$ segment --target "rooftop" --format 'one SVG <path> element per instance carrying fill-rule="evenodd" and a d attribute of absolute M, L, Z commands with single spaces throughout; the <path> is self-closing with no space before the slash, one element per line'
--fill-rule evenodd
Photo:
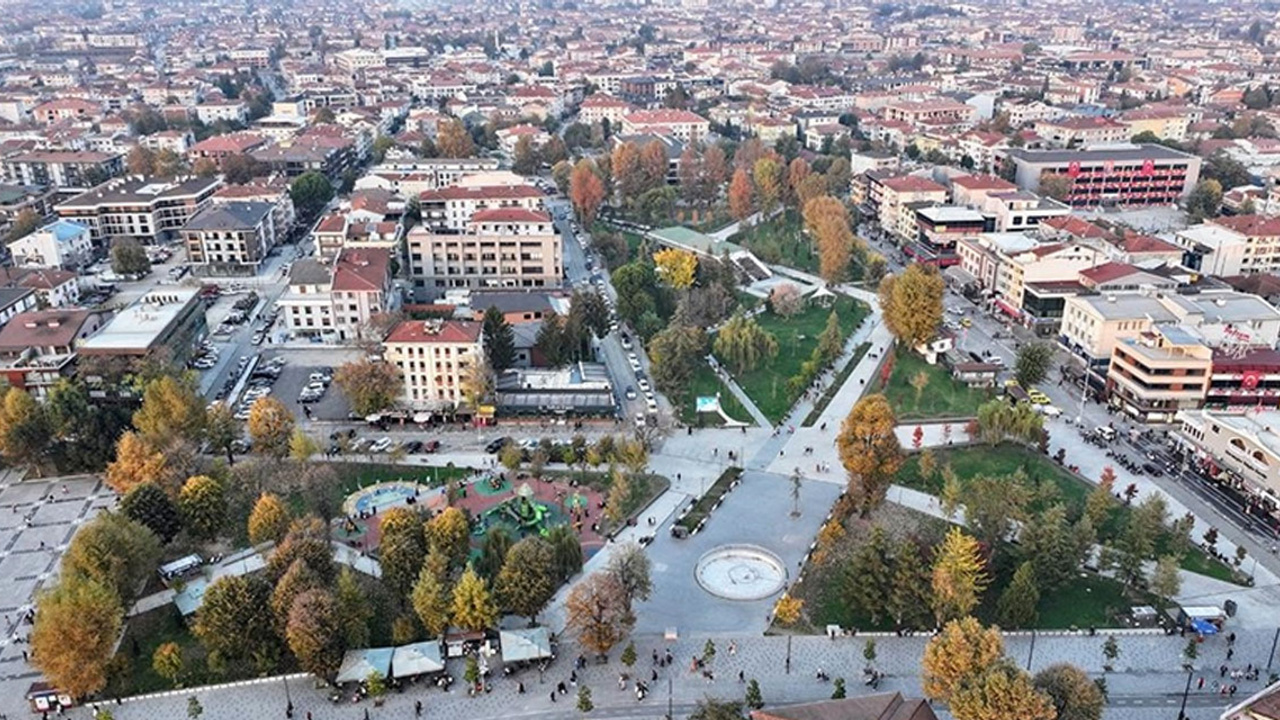
<path fill-rule="evenodd" d="M 258 201 L 236 201 L 206 206 L 191 217 L 184 226 L 184 230 L 205 231 L 203 230 L 253 229 L 272 213 L 274 206 L 270 203 Z"/>
<path fill-rule="evenodd" d="M 1009 157 L 1029 163 L 1046 164 L 1055 164 L 1075 162 L 1126 162 L 1148 160 L 1189 161 L 1197 158 L 1191 155 L 1160 145 L 1144 144 L 1142 145 L 1120 145 L 1070 150 L 1034 150 L 1022 148 L 1016 148 L 1005 151 Z"/>
<path fill-rule="evenodd" d="M 147 205 L 158 201 L 201 196 L 216 189 L 222 182 L 217 178 L 205 178 L 193 177 L 168 180 L 143 176 L 132 176 L 115 179 L 79 195 L 59 205 L 60 208 L 94 208 L 104 205 L 136 204 Z"/>
<path fill-rule="evenodd" d="M 402 322 L 395 327 L 384 340 L 384 344 L 435 343 L 464 344 L 475 344 L 480 342 L 482 325 L 478 322 L 451 320 L 441 321 L 424 321 L 410 320 Z"/>
<path fill-rule="evenodd" d="M 98 333 L 82 342 L 81 347 L 84 351 L 145 350 L 151 348 L 163 331 L 178 318 L 190 303 L 197 301 L 198 289 L 174 287 L 168 287 L 162 290 L 151 291 L 113 317 Z"/>
<path fill-rule="evenodd" d="M 87 309 L 63 309 L 31 311 L 18 314 L 0 329 L 0 350 L 21 350 L 33 347 L 62 347 L 71 346 L 84 323 L 95 312 Z"/>

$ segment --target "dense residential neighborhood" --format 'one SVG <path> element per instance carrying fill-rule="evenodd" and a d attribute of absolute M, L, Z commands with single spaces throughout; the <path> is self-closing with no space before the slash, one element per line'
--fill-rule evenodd
<path fill-rule="evenodd" d="M 1280 144 L 1280 8 L 1270 2 L 968 3 L 773 0 L 724 8 L 701 0 L 347 3 L 6 0 L 0 45 L 0 717 L 133 719 L 606 717 L 711 720 L 1266 720 L 1280 717 Z"/>

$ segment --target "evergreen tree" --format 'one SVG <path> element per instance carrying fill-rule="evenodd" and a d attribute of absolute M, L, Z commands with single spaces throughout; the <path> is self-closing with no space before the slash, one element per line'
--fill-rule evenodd
<path fill-rule="evenodd" d="M 1031 562 L 1024 562 L 1016 570 L 1012 580 L 999 599 L 997 607 L 998 616 L 1001 627 L 1012 629 L 1026 628 L 1032 626 L 1038 617 L 1037 606 L 1040 596 L 1040 592 L 1036 585 L 1034 568 Z"/>
<path fill-rule="evenodd" d="M 485 311 L 482 328 L 485 341 L 486 356 L 494 372 L 499 374 L 512 366 L 515 360 L 514 332 L 511 326 L 506 320 L 502 312 L 495 306 L 491 306 Z"/>
<path fill-rule="evenodd" d="M 869 616 L 873 624 L 878 625 L 880 617 L 886 612 L 893 583 L 893 574 L 889 559 L 888 541 L 883 529 L 877 525 L 872 530 L 868 538 L 856 551 L 849 564 L 845 582 L 851 605 L 861 612 Z"/>

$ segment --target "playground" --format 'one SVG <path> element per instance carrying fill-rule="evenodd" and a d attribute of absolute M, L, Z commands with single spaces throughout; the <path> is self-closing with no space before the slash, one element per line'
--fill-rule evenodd
<path fill-rule="evenodd" d="M 545 536 L 553 527 L 570 525 L 579 537 L 585 557 L 590 557 L 605 544 L 597 524 L 603 512 L 604 496 L 599 492 L 584 486 L 575 486 L 563 480 L 534 478 L 522 473 L 513 479 L 509 473 L 483 471 L 451 486 L 434 488 L 409 478 L 380 482 L 359 489 L 348 496 L 342 505 L 345 517 L 336 524 L 334 538 L 365 551 L 376 550 L 379 539 L 379 519 L 386 510 L 396 507 L 411 507 L 435 514 L 451 506 L 463 510 L 472 521 L 472 546 L 478 550 L 490 528 L 503 527 L 515 539 L 534 535 Z"/>

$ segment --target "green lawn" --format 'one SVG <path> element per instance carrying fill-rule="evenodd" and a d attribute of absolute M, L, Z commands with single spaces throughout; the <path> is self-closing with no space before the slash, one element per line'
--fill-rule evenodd
<path fill-rule="evenodd" d="M 408 480 L 434 487 L 453 480 L 466 479 L 474 470 L 464 467 L 440 466 L 419 466 L 384 464 L 338 462 L 325 464 L 334 471 L 331 476 L 302 492 L 292 493 L 287 499 L 293 514 L 298 515 L 329 509 L 340 512 L 342 504 L 349 495 L 360 488 L 381 482 L 397 480 Z"/>
<path fill-rule="evenodd" d="M 787 210 L 767 221 L 750 227 L 732 236 L 730 241 L 747 248 L 765 263 L 782 265 L 817 274 L 819 263 L 818 255 L 812 243 L 804 233 L 802 219 L 797 211 Z"/>
<path fill-rule="evenodd" d="M 949 464 L 962 484 L 979 475 L 994 477 L 1006 476 L 1021 469 L 1032 486 L 1045 481 L 1053 484 L 1057 495 L 1066 506 L 1071 517 L 1079 517 L 1087 496 L 1095 486 L 1060 467 L 1049 458 L 1014 444 L 1003 444 L 992 447 L 984 445 L 934 451 L 939 467 Z M 1229 582 L 1238 582 L 1231 568 L 1207 555 L 1197 547 L 1193 546 L 1182 558 L 1181 568 Z M 896 483 L 939 496 L 943 483 L 940 471 L 928 479 L 920 477 L 919 454 L 911 454 L 896 475 Z M 1107 520 L 1098 530 L 1099 542 L 1116 537 L 1122 532 L 1130 511 L 1128 506 L 1117 503 Z M 1165 533 L 1157 541 L 1157 554 L 1162 553 L 1170 538 Z M 1033 501 L 1031 511 L 1043 510 L 1042 503 Z M 954 431 L 958 434 L 963 430 L 957 426 Z"/>
<path fill-rule="evenodd" d="M 736 380 L 765 416 L 775 423 L 781 421 L 797 399 L 797 395 L 788 390 L 788 379 L 799 374 L 803 363 L 809 359 L 825 326 L 831 310 L 811 305 L 799 314 L 789 319 L 767 312 L 758 315 L 757 320 L 762 329 L 773 334 L 779 342 L 779 353 L 771 361 L 752 371 L 735 376 Z M 834 306 L 846 337 L 853 332 L 868 314 L 868 307 L 859 301 L 839 295 Z"/>
<path fill-rule="evenodd" d="M 911 351 L 896 350 L 891 373 L 887 385 L 881 383 L 878 376 L 873 387 L 886 396 L 899 420 L 938 418 L 967 418 L 975 416 L 979 405 L 992 397 L 992 390 L 970 388 L 953 380 L 948 370 L 940 365 L 929 365 L 922 357 Z M 921 371 L 929 376 L 929 383 L 919 393 L 910 381 Z"/>
<path fill-rule="evenodd" d="M 715 427 L 723 425 L 723 420 L 717 413 L 695 413 L 696 398 L 700 396 L 713 396 L 719 393 L 722 410 L 732 419 L 751 424 L 753 418 L 741 404 L 736 396 L 725 387 L 709 366 L 703 363 L 699 367 L 683 397 L 678 399 L 677 405 L 681 421 L 687 425 Z"/>
<path fill-rule="evenodd" d="M 870 349 L 872 343 L 866 342 L 855 348 L 852 358 L 846 363 L 828 389 L 821 395 L 811 411 L 802 424 L 806 427 L 812 426 L 818 419 L 849 377 L 862 358 Z"/>

